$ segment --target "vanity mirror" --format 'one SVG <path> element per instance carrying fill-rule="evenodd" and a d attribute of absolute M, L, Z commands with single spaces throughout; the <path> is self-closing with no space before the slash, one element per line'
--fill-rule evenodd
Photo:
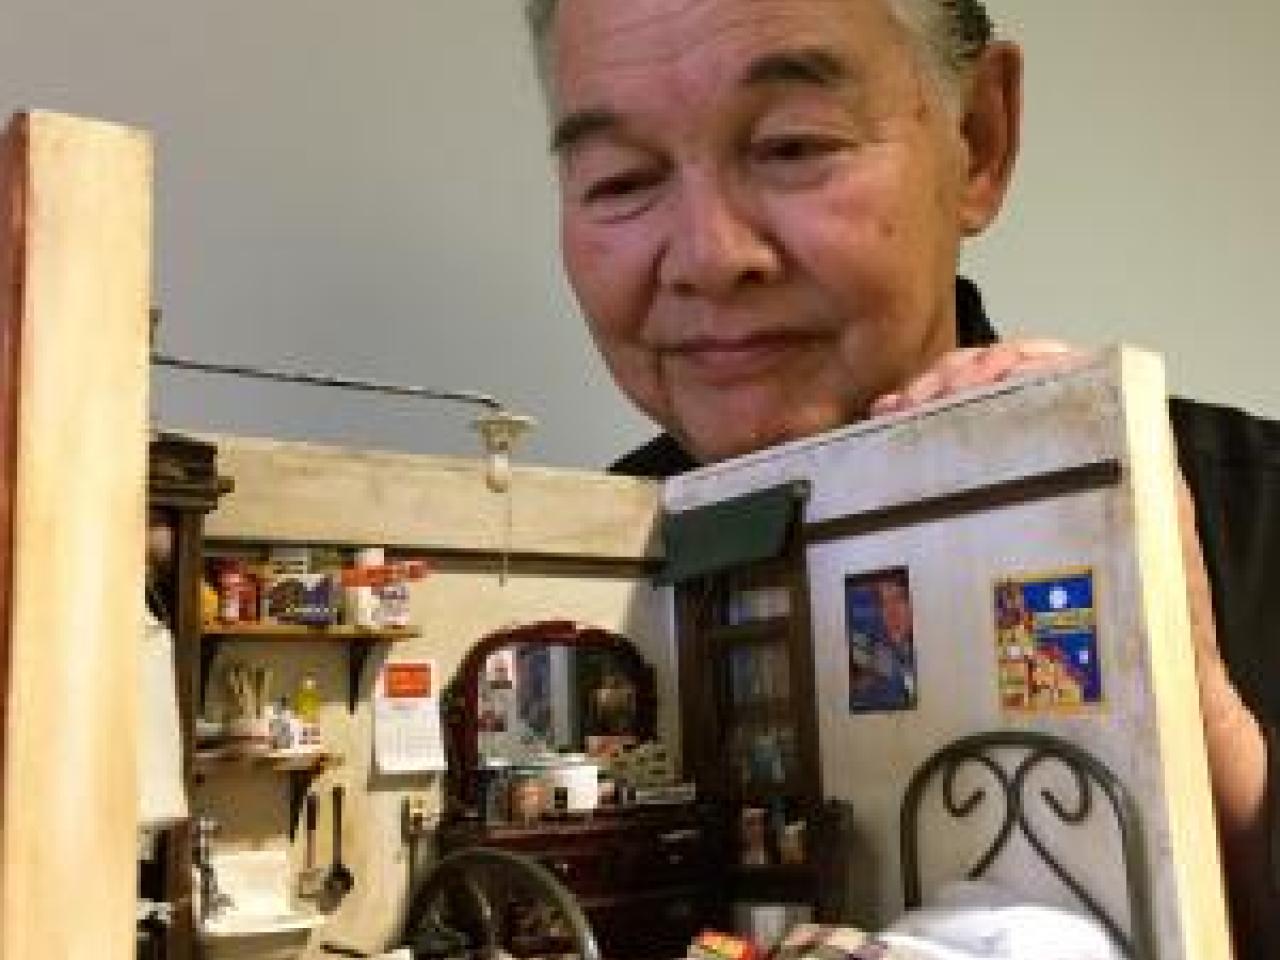
<path fill-rule="evenodd" d="M 476 811 L 483 771 L 548 763 L 552 757 L 595 756 L 653 739 L 656 719 L 656 696 L 653 670 L 625 637 L 604 629 L 566 621 L 541 621 L 488 634 L 477 643 L 463 660 L 447 696 L 452 795 L 461 812 Z"/>

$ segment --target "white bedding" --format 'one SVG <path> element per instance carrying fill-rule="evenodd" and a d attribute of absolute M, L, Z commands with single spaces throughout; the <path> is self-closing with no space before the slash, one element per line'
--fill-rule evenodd
<path fill-rule="evenodd" d="M 1123 955 L 1101 924 L 1083 913 L 1029 903 L 1012 892 L 988 881 L 959 881 L 942 886 L 930 906 L 907 912 L 876 938 L 907 958 L 923 960 L 1123 960 Z"/>

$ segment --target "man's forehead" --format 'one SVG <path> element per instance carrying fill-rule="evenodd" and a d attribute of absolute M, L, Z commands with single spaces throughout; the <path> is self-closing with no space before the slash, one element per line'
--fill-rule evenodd
<path fill-rule="evenodd" d="M 770 82 L 827 83 L 859 79 L 888 48 L 896 47 L 902 35 L 882 0 L 565 0 L 554 46 L 553 85 L 557 104 L 569 110 L 586 107 L 604 91 L 632 83 L 647 89 L 658 83 L 688 81 L 690 86 L 752 85 Z"/>
<path fill-rule="evenodd" d="M 835 89 L 858 81 L 860 71 L 856 65 L 845 61 L 839 51 L 820 46 L 768 49 L 740 65 L 737 75 L 731 78 L 733 85 L 745 91 L 773 86 L 790 86 Z M 589 104 L 581 107 L 569 106 L 556 122 L 552 137 L 552 149 L 557 152 L 562 152 L 595 135 L 607 132 L 621 122 L 611 104 Z"/>
<path fill-rule="evenodd" d="M 625 69 L 628 64 L 678 63 L 685 60 L 706 64 L 725 52 L 736 50 L 749 57 L 753 48 L 820 46 L 847 48 L 848 57 L 896 37 L 897 22 L 887 0 L 561 0 L 553 52 L 563 67 L 565 59 Z"/>

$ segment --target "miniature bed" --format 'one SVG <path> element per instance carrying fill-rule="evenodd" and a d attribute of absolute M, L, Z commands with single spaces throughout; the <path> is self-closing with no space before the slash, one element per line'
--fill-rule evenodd
<path fill-rule="evenodd" d="M 966 881 L 979 881 L 1008 845 L 1022 841 L 1034 851 L 1044 869 L 1073 894 L 1083 915 L 1060 914 L 1023 901 L 1015 890 L 964 890 L 952 885 L 951 909 L 941 920 L 968 927 L 966 939 L 986 956 L 1021 956 L 1021 947 L 1009 942 L 1008 929 L 1020 924 L 1042 941 L 1053 934 L 1048 925 L 1065 920 L 1064 939 L 1075 933 L 1092 945 L 1085 950 L 1102 949 L 1099 940 L 1110 939 L 1117 954 L 1136 960 L 1153 960 L 1157 957 L 1151 914 L 1149 864 L 1138 805 L 1120 778 L 1092 755 L 1062 738 L 1031 731 L 1006 730 L 973 734 L 944 745 L 914 772 L 902 804 L 900 841 L 904 901 L 909 913 L 890 928 L 916 937 L 938 930 L 938 917 L 925 919 L 922 863 L 929 858 L 921 848 L 921 825 L 930 799 L 962 830 L 988 800 L 996 812 L 989 844 L 965 874 Z M 1107 871 L 1121 870 L 1125 879 L 1127 922 L 1113 915 L 1090 889 L 1090 881 L 1063 864 L 1057 851 L 1071 844 L 1073 832 L 1094 816 L 1112 820 L 1118 841 L 1097 866 Z M 990 917 L 985 918 L 987 930 L 976 934 L 972 928 L 983 924 L 964 917 L 965 912 L 1006 914 L 997 925 L 1005 928 L 994 934 Z M 1053 769 L 1066 776 L 1066 782 L 1045 783 Z M 976 782 L 965 782 L 965 769 L 977 770 Z M 1044 956 L 1043 948 L 1027 956 Z"/>

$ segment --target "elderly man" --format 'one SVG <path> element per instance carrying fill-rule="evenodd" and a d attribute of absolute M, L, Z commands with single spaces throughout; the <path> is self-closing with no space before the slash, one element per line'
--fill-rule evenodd
<path fill-rule="evenodd" d="M 960 245 L 992 223 L 1002 204 L 1018 149 L 1021 52 L 996 38 L 978 0 L 533 0 L 527 7 L 549 99 L 561 182 L 563 251 L 568 274 L 603 356 L 622 390 L 666 432 L 615 465 L 622 472 L 665 475 L 1070 359 L 1071 350 L 1051 342 L 997 343 L 974 286 L 955 276 Z M 1248 955 L 1273 956 L 1262 940 L 1280 913 L 1271 899 L 1265 725 L 1280 715 L 1280 681 L 1267 639 L 1280 629 L 1280 610 L 1263 580 L 1271 553 L 1280 553 L 1280 430 L 1231 411 L 1175 401 L 1172 409 L 1184 471 L 1197 492 L 1196 506 L 1183 496 L 1183 522 L 1206 732 L 1238 940 Z M 1208 551 L 1211 586 L 1195 530 L 1198 518 Z"/>

